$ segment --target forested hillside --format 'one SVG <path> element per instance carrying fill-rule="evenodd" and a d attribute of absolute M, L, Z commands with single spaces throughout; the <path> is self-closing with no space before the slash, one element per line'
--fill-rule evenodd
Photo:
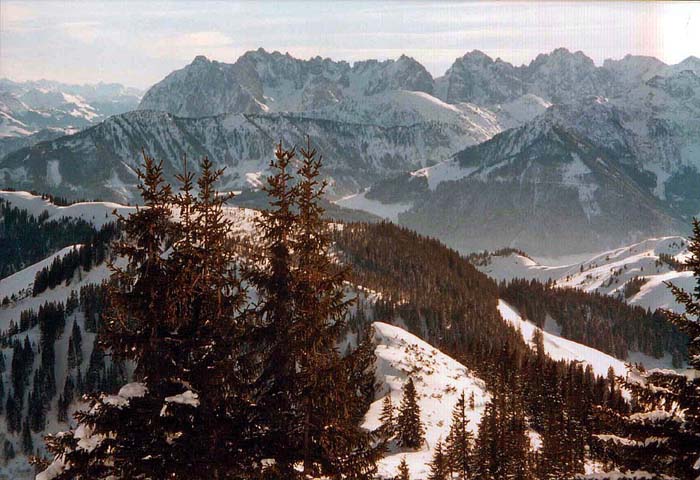
<path fill-rule="evenodd" d="M 665 320 L 664 314 L 660 311 L 653 311 L 626 304 L 622 299 L 597 293 L 589 293 L 573 288 L 557 288 L 551 283 L 542 283 L 535 280 L 517 280 L 503 282 L 499 289 L 500 296 L 518 309 L 521 314 L 541 328 L 545 328 L 548 319 L 550 319 L 550 328 L 558 329 L 561 336 L 592 347 L 619 358 L 626 359 L 631 351 L 637 351 L 656 358 L 662 357 L 667 353 L 672 354 L 674 367 L 680 367 L 687 353 L 687 338 Z"/>
<path fill-rule="evenodd" d="M 682 337 L 654 321 L 654 315 L 607 297 L 551 288 L 544 284 L 515 282 L 501 287 L 456 252 L 435 241 L 389 223 L 363 224 L 344 224 L 332 230 L 339 258 L 351 267 L 349 280 L 360 293 L 360 308 L 349 318 L 348 330 L 358 335 L 374 320 L 401 325 L 473 369 L 484 380 L 493 398 L 493 431 L 481 438 L 481 456 L 494 467 L 524 454 L 529 471 L 547 475 L 563 467 L 569 476 L 583 471 L 586 459 L 584 446 L 590 442 L 597 426 L 588 419 L 598 404 L 624 415 L 628 407 L 612 376 L 598 378 L 590 366 L 548 359 L 539 335 L 528 339 L 501 318 L 498 308 L 499 298 L 505 298 L 541 327 L 548 314 L 566 326 L 568 336 L 583 332 L 576 340 L 605 350 L 610 345 L 600 344 L 600 337 L 585 335 L 594 331 L 592 325 L 607 325 L 621 350 L 608 352 L 623 357 L 624 349 L 647 348 L 650 355 L 675 347 L 682 350 Z M 118 233 L 113 224 L 107 222 L 99 231 L 85 222 L 90 233 L 81 239 L 82 244 L 44 267 L 34 269 L 34 278 L 21 295 L 7 301 L 0 312 L 3 323 L 3 414 L 6 420 L 5 461 L 17 466 L 16 454 L 42 453 L 40 434 L 67 425 L 80 395 L 93 392 L 116 393 L 132 373 L 126 364 L 112 361 L 102 347 L 94 347 L 104 321 L 106 261 L 114 256 L 108 246 Z M 513 415 L 541 437 L 541 448 L 535 452 L 516 450 L 488 454 L 488 447 L 519 434 L 502 424 Z M 8 205 L 11 219 L 22 217 L 24 222 L 5 223 L 5 229 L 12 236 L 17 225 L 41 225 L 41 221 Z M 46 256 L 74 240 L 73 236 L 46 249 Z M 250 242 L 250 226 L 245 226 L 238 241 Z M 548 406 L 552 400 L 561 406 L 554 416 Z M 66 226 L 82 223 L 64 218 Z M 255 248 L 242 248 L 242 252 L 255 252 Z"/>

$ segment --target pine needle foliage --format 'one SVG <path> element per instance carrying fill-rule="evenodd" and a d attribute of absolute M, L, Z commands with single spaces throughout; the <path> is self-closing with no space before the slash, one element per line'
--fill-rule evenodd
<path fill-rule="evenodd" d="M 395 480 L 410 480 L 410 473 L 408 465 L 406 461 L 405 456 L 401 461 L 398 467 L 398 471 Z"/>
<path fill-rule="evenodd" d="M 403 395 L 396 426 L 398 443 L 401 447 L 412 449 L 417 449 L 421 447 L 424 441 L 425 430 L 421 420 L 421 412 L 417 397 L 417 392 L 412 378 L 410 376 L 403 388 Z"/>
<path fill-rule="evenodd" d="M 124 235 L 112 248 L 119 259 L 111 264 L 112 275 L 109 287 L 109 307 L 99 344 L 116 359 L 134 362 L 136 382 L 121 388 L 119 395 L 94 395 L 89 400 L 89 408 L 76 414 L 77 429 L 47 438 L 47 447 L 56 457 L 51 467 L 60 471 L 55 479 L 160 478 L 245 478 L 252 474 L 258 459 L 250 428 L 252 419 L 246 353 L 239 348 L 248 317 L 246 312 L 247 292 L 240 284 L 228 241 L 230 222 L 224 215 L 223 206 L 227 198 L 216 191 L 215 184 L 222 174 L 207 158 L 201 162 L 197 196 L 193 194 L 193 175 L 185 169 L 178 177 L 182 185 L 178 195 L 163 181 L 162 164 L 144 154 L 144 168 L 139 175 L 144 206 L 120 221 Z M 182 217 L 176 228 L 173 219 L 174 210 Z"/>
<path fill-rule="evenodd" d="M 270 207 L 258 220 L 260 249 L 255 255 L 246 277 L 258 292 L 255 337 L 268 368 L 262 367 L 259 382 L 262 391 L 256 403 L 262 407 L 265 455 L 274 461 L 267 474 L 276 477 L 323 476 L 342 476 L 348 478 L 365 478 L 376 471 L 375 464 L 382 447 L 374 444 L 371 434 L 359 428 L 360 413 L 366 410 L 369 386 L 373 381 L 373 352 L 370 335 L 354 350 L 342 357 L 336 344 L 346 328 L 346 318 L 353 300 L 347 296 L 344 286 L 348 272 L 333 259 L 329 227 L 324 220 L 320 201 L 327 185 L 320 178 L 321 159 L 309 144 L 299 150 L 301 157 L 298 161 L 295 149 L 285 150 L 279 143 L 271 169 L 272 173 L 264 188 L 270 199 Z M 300 473 L 294 468 L 297 464 L 303 465 Z"/>
<path fill-rule="evenodd" d="M 459 480 L 468 480 L 472 478 L 471 473 L 472 452 L 473 444 L 473 436 L 468 427 L 469 421 L 466 414 L 466 401 L 464 392 L 462 392 L 452 412 L 452 419 L 448 436 L 446 440 L 446 454 L 451 473 L 455 474 Z"/>

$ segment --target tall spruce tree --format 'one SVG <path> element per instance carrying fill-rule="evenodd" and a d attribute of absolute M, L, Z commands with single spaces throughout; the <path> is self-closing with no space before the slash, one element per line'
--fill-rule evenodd
<path fill-rule="evenodd" d="M 292 245 L 297 216 L 294 207 L 298 190 L 293 181 L 291 160 L 296 156 L 295 150 L 285 150 L 278 143 L 274 157 L 269 166 L 271 173 L 262 189 L 267 195 L 270 208 L 263 209 L 255 221 L 256 232 L 259 237 L 259 246 L 251 252 L 250 259 L 245 265 L 244 278 L 254 287 L 258 297 L 255 310 L 255 322 L 249 336 L 256 355 L 252 357 L 258 370 L 258 396 L 254 400 L 259 407 L 260 423 L 265 426 L 263 442 L 267 447 L 267 454 L 276 461 L 268 470 L 274 469 L 279 477 L 296 475 L 294 465 L 298 460 L 294 452 L 287 448 L 293 426 L 300 424 L 292 390 L 295 380 L 296 370 L 295 359 L 291 354 L 294 341 L 292 337 L 293 270 Z M 296 433 L 292 439 L 299 441 Z"/>
<path fill-rule="evenodd" d="M 523 480 L 532 479 L 529 450 L 529 441 L 523 407 L 513 395 L 496 392 L 492 401 L 487 404 L 484 410 L 479 428 L 474 454 L 474 472 L 475 478 L 487 480 L 496 480 L 504 478 Z"/>
<path fill-rule="evenodd" d="M 450 472 L 456 475 L 459 480 L 468 480 L 472 478 L 471 471 L 473 434 L 468 430 L 469 421 L 466 415 L 466 401 L 464 392 L 462 392 L 452 412 L 452 421 L 449 433 L 446 440 L 446 454 L 448 461 Z"/>
<path fill-rule="evenodd" d="M 161 165 L 146 155 L 140 187 L 145 206 L 121 220 L 124 236 L 113 248 L 126 264 L 113 264 L 109 295 L 109 313 L 101 342 L 103 348 L 111 352 L 116 361 L 130 360 L 136 364 L 135 377 L 140 382 L 125 385 L 116 396 L 97 395 L 91 399 L 91 408 L 76 415 L 79 425 L 75 430 L 47 438 L 48 449 L 56 456 L 52 466 L 56 479 L 154 478 L 246 478 L 256 468 L 258 458 L 247 430 L 253 426 L 246 414 L 250 402 L 241 377 L 246 371 L 239 360 L 240 333 L 246 318 L 242 310 L 247 295 L 236 277 L 232 254 L 227 245 L 230 226 L 221 209 L 227 197 L 219 195 L 213 186 L 221 174 L 206 159 L 202 162 L 198 196 L 190 195 L 192 176 L 185 171 L 181 195 L 174 196 L 169 185 L 163 181 Z M 184 219 L 176 229 L 171 222 L 173 203 L 180 211 Z M 82 442 L 89 442 L 91 448 L 81 448 Z"/>
<path fill-rule="evenodd" d="M 405 448 L 417 449 L 421 447 L 424 441 L 424 427 L 421 420 L 421 416 L 420 407 L 417 400 L 417 392 L 412 378 L 410 376 L 403 388 L 403 395 L 397 420 L 397 436 L 399 445 Z"/>
<path fill-rule="evenodd" d="M 258 221 L 262 250 L 257 254 L 247 277 L 258 292 L 257 338 L 267 365 L 262 365 L 260 381 L 263 387 L 258 403 L 264 406 L 267 457 L 276 460 L 267 475 L 291 477 L 300 476 L 293 466 L 303 464 L 302 475 L 361 478 L 374 474 L 380 447 L 372 446 L 372 436 L 358 427 L 361 413 L 368 400 L 367 384 L 371 385 L 373 357 L 368 341 L 342 357 L 336 343 L 346 328 L 346 319 L 352 299 L 347 299 L 344 287 L 347 271 L 335 262 L 331 253 L 331 240 L 320 202 L 327 184 L 319 179 L 321 160 L 310 146 L 300 150 L 301 160 L 294 175 L 290 174 L 291 163 L 296 157 L 296 150 L 284 150 L 280 143 L 265 190 L 270 198 L 270 209 L 263 213 Z"/>
<path fill-rule="evenodd" d="M 396 427 L 395 409 L 391 397 L 391 392 L 384 397 L 382 404 L 382 410 L 379 418 L 381 425 L 381 432 L 387 439 L 394 435 Z"/>
<path fill-rule="evenodd" d="M 370 447 L 371 437 L 358 427 L 356 413 L 342 404 L 356 395 L 355 387 L 349 380 L 346 364 L 353 364 L 353 352 L 343 359 L 338 352 L 337 341 L 345 331 L 349 308 L 354 299 L 347 299 L 344 286 L 348 271 L 336 263 L 331 254 L 331 240 L 327 224 L 323 219 L 324 209 L 319 205 L 328 183 L 320 180 L 321 157 L 308 145 L 300 150 L 302 160 L 297 172 L 299 178 L 297 202 L 298 214 L 298 228 L 294 243 L 294 250 L 298 259 L 294 293 L 295 298 L 300 356 L 297 363 L 302 382 L 297 384 L 304 416 L 302 433 L 304 440 L 303 453 L 304 469 L 307 474 L 351 474 L 356 476 L 374 473 L 376 452 Z"/>
<path fill-rule="evenodd" d="M 593 447 L 594 453 L 604 461 L 612 463 L 618 471 L 629 472 L 641 470 L 671 477 L 685 479 L 695 478 L 700 472 L 700 379 L 697 375 L 700 365 L 700 222 L 693 218 L 693 233 L 688 244 L 689 255 L 685 262 L 685 267 L 692 272 L 696 283 L 694 291 L 687 291 L 675 285 L 667 284 L 679 304 L 683 306 L 685 311 L 681 313 L 665 311 L 666 318 L 689 336 L 688 363 L 695 371 L 695 378 L 665 370 L 646 371 L 631 367 L 627 377 L 617 379 L 631 394 L 633 409 L 629 415 L 621 414 L 608 406 L 599 409 L 598 416 L 604 427 L 603 432 L 597 435 Z"/>

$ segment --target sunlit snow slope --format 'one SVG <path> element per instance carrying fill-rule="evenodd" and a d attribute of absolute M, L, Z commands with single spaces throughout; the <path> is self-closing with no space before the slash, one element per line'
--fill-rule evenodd
<path fill-rule="evenodd" d="M 534 279 L 542 281 L 553 280 L 557 286 L 579 288 L 585 291 L 624 296 L 630 304 L 652 309 L 661 308 L 680 309 L 664 282 L 670 282 L 687 289 L 693 289 L 694 283 L 691 272 L 678 270 L 671 262 L 682 262 L 687 254 L 687 239 L 677 236 L 653 238 L 624 247 L 596 254 L 585 260 L 558 266 L 550 266 L 518 253 L 509 253 L 505 255 L 490 255 L 484 264 L 477 266 L 480 270 L 498 281 L 517 278 Z M 634 278 L 641 279 L 642 284 L 638 291 L 632 291 L 625 295 L 625 286 Z"/>
<path fill-rule="evenodd" d="M 542 330 L 546 353 L 555 360 L 578 361 L 591 366 L 597 375 L 605 376 L 611 366 L 618 375 L 624 375 L 627 370 L 624 362 L 600 351 L 558 336 Z M 538 327 L 532 323 L 523 319 L 517 311 L 506 302 L 500 300 L 498 306 L 501 316 L 522 332 L 523 338 L 527 341 L 531 341 L 534 332 Z"/>
<path fill-rule="evenodd" d="M 467 411 L 470 422 L 469 427 L 475 434 L 485 405 L 489 398 L 484 382 L 473 374 L 469 369 L 417 337 L 398 327 L 375 321 L 376 367 L 377 389 L 374 402 L 366 415 L 363 426 L 372 430 L 380 426 L 379 418 L 381 413 L 383 400 L 386 395 L 391 395 L 394 406 L 400 405 L 403 386 L 411 376 L 418 392 L 422 418 L 426 431 L 426 441 L 422 449 L 416 451 L 404 450 L 391 443 L 389 453 L 379 462 L 379 473 L 382 478 L 394 478 L 401 459 L 405 457 L 410 469 L 412 479 L 427 479 L 433 449 L 438 440 L 445 440 L 449 432 L 452 408 L 463 391 L 468 399 L 473 392 L 475 401 L 475 409 Z"/>

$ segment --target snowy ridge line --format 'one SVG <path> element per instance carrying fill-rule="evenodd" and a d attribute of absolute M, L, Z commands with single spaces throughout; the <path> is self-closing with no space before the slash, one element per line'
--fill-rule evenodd
<path fill-rule="evenodd" d="M 114 213 L 125 216 L 136 211 L 137 206 L 128 206 L 117 203 L 100 201 L 88 202 L 79 202 L 66 206 L 57 206 L 49 200 L 25 191 L 14 191 L 0 190 L 0 198 L 9 202 L 11 206 L 23 210 L 36 217 L 40 216 L 43 212 L 47 212 L 49 216 L 47 220 L 58 220 L 66 218 L 80 219 L 92 224 L 98 230 L 109 222 L 117 221 Z M 255 218 L 260 214 L 255 210 L 243 207 L 225 206 L 224 211 L 228 218 L 235 221 L 236 228 L 232 233 L 239 233 L 250 232 Z M 173 218 L 177 220 L 179 216 L 177 210 L 173 208 Z"/>
<path fill-rule="evenodd" d="M 29 266 L 11 275 L 0 280 L 0 299 L 7 297 L 11 298 L 15 296 L 15 301 L 31 294 L 31 290 L 37 273 L 43 269 L 50 266 L 55 259 L 64 257 L 67 254 L 81 248 L 83 244 L 74 244 L 66 247 L 40 261 Z"/>
<path fill-rule="evenodd" d="M 401 403 L 402 389 L 410 376 L 413 380 L 418 394 L 421 416 L 426 432 L 424 445 L 418 451 L 401 449 L 392 442 L 387 453 L 378 463 L 380 478 L 394 478 L 400 461 L 405 457 L 413 479 L 422 480 L 427 478 L 434 447 L 439 440 L 445 440 L 449 432 L 452 408 L 462 393 L 468 398 L 474 393 L 475 409 L 467 411 L 470 431 L 476 434 L 485 404 L 491 399 L 485 383 L 466 367 L 418 337 L 397 326 L 375 321 L 372 325 L 376 344 L 376 378 L 378 387 L 375 393 L 375 399 L 365 416 L 362 426 L 372 431 L 381 425 L 380 418 L 384 396 L 390 395 L 395 406 Z"/>
<path fill-rule="evenodd" d="M 540 261 L 514 253 L 504 256 L 490 254 L 484 265 L 475 265 L 478 269 L 497 281 L 507 281 L 519 278 L 544 282 L 553 281 L 555 286 L 565 288 L 577 288 L 587 292 L 594 292 L 623 297 L 630 304 L 653 310 L 660 308 L 682 311 L 665 283 L 670 282 L 686 289 L 691 289 L 695 286 L 691 271 L 676 271 L 665 259 L 669 258 L 676 262 L 682 262 L 688 254 L 686 238 L 678 236 L 668 236 L 649 239 L 626 246 L 594 254 L 580 256 L 572 262 L 566 262 L 562 265 L 557 265 L 558 259 L 544 259 Z M 625 290 L 632 280 L 638 282 L 638 290 Z"/>
<path fill-rule="evenodd" d="M 115 210 L 120 214 L 125 215 L 136 210 L 136 207 L 126 206 L 112 202 L 80 202 L 65 206 L 57 206 L 49 200 L 25 191 L 14 191 L 0 190 L 0 198 L 10 202 L 12 206 L 26 211 L 37 218 L 45 211 L 49 214 L 48 220 L 58 220 L 65 218 L 81 219 L 94 225 L 97 230 L 106 224 L 115 220 L 113 214 Z"/>
<path fill-rule="evenodd" d="M 606 376 L 609 368 L 613 369 L 616 375 L 626 375 L 627 369 L 625 362 L 593 348 L 563 338 L 541 329 L 532 323 L 523 319 L 515 309 L 503 300 L 499 300 L 498 309 L 503 319 L 508 322 L 521 332 L 525 341 L 532 345 L 531 340 L 536 330 L 542 330 L 545 351 L 553 360 L 563 360 L 582 363 L 591 366 L 596 375 Z"/>

